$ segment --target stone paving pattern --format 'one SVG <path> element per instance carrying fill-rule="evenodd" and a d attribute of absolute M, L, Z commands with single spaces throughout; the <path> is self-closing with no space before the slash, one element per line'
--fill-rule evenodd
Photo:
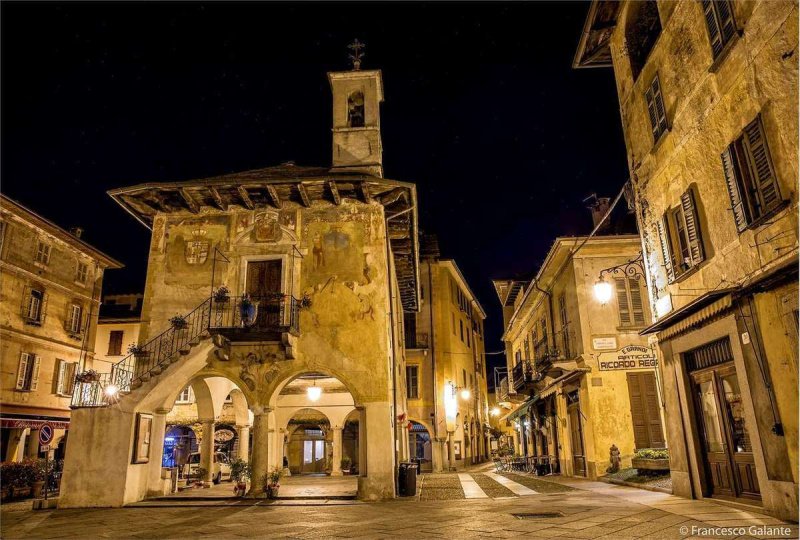
<path fill-rule="evenodd" d="M 0 510 L 0 531 L 4 539 L 63 538 L 183 538 L 192 537 L 239 538 L 246 537 L 269 538 L 543 538 L 560 537 L 581 539 L 686 538 L 711 526 L 743 527 L 736 535 L 697 534 L 697 538 L 748 538 L 753 537 L 798 538 L 798 527 L 754 512 L 706 501 L 694 501 L 633 488 L 575 479 L 549 477 L 538 482 L 554 483 L 572 490 L 514 498 L 461 500 L 419 500 L 415 497 L 379 503 L 341 501 L 332 507 L 325 504 L 304 505 L 272 504 L 262 501 L 238 501 L 227 506 L 206 506 L 209 502 L 187 502 L 181 507 L 130 507 L 121 509 L 63 510 L 33 512 L 18 505 L 4 505 Z M 457 475 L 426 475 L 424 483 L 432 483 L 431 492 L 453 492 L 460 489 Z M 562 517 L 519 519 L 510 514 L 526 512 L 562 512 Z M 750 526 L 784 527 L 784 535 L 754 534 Z"/>
<path fill-rule="evenodd" d="M 492 498 L 505 497 L 515 497 L 516 495 L 512 491 L 496 482 L 484 474 L 478 473 L 473 473 L 471 476 L 485 493 L 488 496 Z"/>

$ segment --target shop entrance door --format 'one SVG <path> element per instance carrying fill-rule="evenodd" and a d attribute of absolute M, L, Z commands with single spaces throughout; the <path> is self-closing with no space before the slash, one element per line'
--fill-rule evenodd
<path fill-rule="evenodd" d="M 687 367 L 691 374 L 697 422 L 703 448 L 703 459 L 707 483 L 706 496 L 760 500 L 761 496 L 755 466 L 749 428 L 746 424 L 740 386 L 730 350 L 730 344 L 727 338 L 686 354 Z"/>
<path fill-rule="evenodd" d="M 324 473 L 325 469 L 325 440 L 306 440 L 303 441 L 303 456 L 301 474 L 307 474 Z"/>

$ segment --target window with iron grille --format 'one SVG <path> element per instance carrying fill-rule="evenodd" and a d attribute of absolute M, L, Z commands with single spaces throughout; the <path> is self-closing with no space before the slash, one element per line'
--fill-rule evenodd
<path fill-rule="evenodd" d="M 731 3 L 727 0 L 701 0 L 713 55 L 716 60 L 724 50 L 725 47 L 736 34 L 737 31 Z"/>
<path fill-rule="evenodd" d="M 645 96 L 653 137 L 654 143 L 658 141 L 667 130 L 668 125 L 663 97 L 658 76 L 656 75 L 645 91 Z"/>
<path fill-rule="evenodd" d="M 721 157 L 733 215 L 737 230 L 741 232 L 782 206 L 783 202 L 760 115 L 744 128 L 743 132 L 723 153 Z"/>
<path fill-rule="evenodd" d="M 615 278 L 615 282 L 617 297 L 618 312 L 621 326 L 643 326 L 645 322 L 644 306 L 642 298 L 640 283 L 638 278 Z"/>
<path fill-rule="evenodd" d="M 414 365 L 408 365 L 406 369 L 407 399 L 419 399 L 419 387 L 418 370 L 418 366 Z"/>
<path fill-rule="evenodd" d="M 705 254 L 700 226 L 700 220 L 694 190 L 690 188 L 681 195 L 681 206 L 668 210 L 658 224 L 659 234 L 665 267 L 669 282 L 673 281 L 705 260 Z"/>

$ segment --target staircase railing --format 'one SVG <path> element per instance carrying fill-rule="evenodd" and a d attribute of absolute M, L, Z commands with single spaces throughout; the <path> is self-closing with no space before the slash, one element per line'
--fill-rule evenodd
<path fill-rule="evenodd" d="M 193 341 L 209 328 L 211 313 L 211 299 L 208 298 L 187 315 L 183 317 L 184 325 L 179 329 L 175 324 L 143 345 L 138 346 L 127 356 L 112 366 L 111 372 L 100 374 L 93 380 L 76 380 L 72 398 L 71 407 L 103 407 L 115 402 L 121 394 L 128 393 L 137 384 L 155 373 L 159 373 L 172 362 L 173 358 L 183 350 L 191 347 Z"/>

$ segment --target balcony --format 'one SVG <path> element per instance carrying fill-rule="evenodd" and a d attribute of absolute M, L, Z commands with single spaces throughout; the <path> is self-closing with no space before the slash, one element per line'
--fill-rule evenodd
<path fill-rule="evenodd" d="M 276 294 L 268 296 L 243 296 L 220 298 L 212 297 L 209 330 L 212 334 L 219 335 L 230 341 L 236 342 L 249 341 L 281 341 L 284 334 L 299 335 L 299 317 L 300 301 L 289 295 Z"/>
<path fill-rule="evenodd" d="M 410 333 L 406 332 L 405 339 L 405 345 L 406 349 L 427 349 L 429 346 L 429 335 L 426 333 Z"/>
<path fill-rule="evenodd" d="M 514 391 L 518 393 L 530 394 L 533 389 L 533 384 L 541 379 L 538 373 L 535 369 L 534 361 L 525 359 L 517 363 L 512 370 L 512 378 Z"/>

